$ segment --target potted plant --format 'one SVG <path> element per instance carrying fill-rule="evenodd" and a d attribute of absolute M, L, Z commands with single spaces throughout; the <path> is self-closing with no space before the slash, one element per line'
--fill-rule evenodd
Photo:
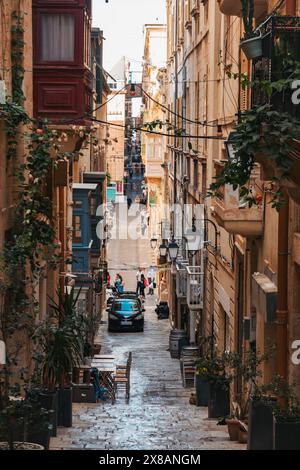
<path fill-rule="evenodd" d="M 199 346 L 201 357 L 197 360 L 196 365 L 195 381 L 196 397 L 196 406 L 208 406 L 209 390 L 209 385 L 207 379 L 208 365 L 207 360 L 209 356 L 209 352 L 213 346 L 213 338 L 214 337 L 210 336 L 205 338 L 201 338 Z"/>
<path fill-rule="evenodd" d="M 255 424 L 255 418 L 253 422 L 251 402 L 254 395 L 258 398 L 259 388 L 257 383 L 261 375 L 261 364 L 269 358 L 268 354 L 260 355 L 257 351 L 247 350 L 241 354 L 235 353 L 231 353 L 229 359 L 229 367 L 233 378 L 242 381 L 242 383 L 238 393 L 235 394 L 235 399 L 232 403 L 231 409 L 232 413 L 230 417 L 227 421 L 229 435 L 231 439 L 244 443 L 248 441 L 248 436 L 253 437 L 253 431 L 256 431 Z"/>
<path fill-rule="evenodd" d="M 248 433 L 248 441 L 247 446 L 248 450 L 273 450 L 273 412 L 276 402 L 276 398 L 267 391 L 267 387 L 261 386 L 262 387 L 257 386 L 252 394 L 251 393 L 249 404 Z"/>
<path fill-rule="evenodd" d="M 195 380 L 196 396 L 196 406 L 208 406 L 209 392 L 209 385 L 207 379 L 207 373 L 208 371 L 206 366 L 201 359 L 197 361 L 196 368 Z"/>
<path fill-rule="evenodd" d="M 42 356 L 42 382 L 48 390 L 54 390 L 57 386 L 58 398 L 58 426 L 72 427 L 72 396 L 71 377 L 73 368 L 79 366 L 83 360 L 84 338 L 82 334 L 86 326 L 84 317 L 78 313 L 76 309 L 77 302 L 80 292 L 76 295 L 73 287 L 72 290 L 63 294 L 58 290 L 58 302 L 52 301 L 50 305 L 53 314 L 42 324 L 37 329 L 36 336 Z"/>
<path fill-rule="evenodd" d="M 284 380 L 280 376 L 276 376 L 272 385 L 272 390 L 278 399 L 274 408 L 273 425 L 273 450 L 300 450 L 300 400 L 299 395 L 296 394 L 294 387 L 290 385 Z"/>
<path fill-rule="evenodd" d="M 8 397 L 1 395 L 0 404 L 0 449 L 5 450 L 49 450 L 51 424 L 49 422 L 49 412 L 41 407 L 36 393 L 27 393 L 25 397 L 20 395 L 17 386 L 15 394 Z"/>
<path fill-rule="evenodd" d="M 229 354 L 225 353 L 219 356 L 213 351 L 210 356 L 202 358 L 200 362 L 198 362 L 197 368 L 200 372 L 199 376 L 202 380 L 208 384 L 208 418 L 219 418 L 228 416 L 230 412 L 230 401 L 229 403 L 231 377 L 227 374 L 227 369 Z"/>
<path fill-rule="evenodd" d="M 262 56 L 262 38 L 261 34 L 256 32 L 253 27 L 254 19 L 254 0 L 241 0 L 242 8 L 242 15 L 244 27 L 245 32 L 244 37 L 241 41 L 240 45 L 248 60 L 255 59 Z"/>

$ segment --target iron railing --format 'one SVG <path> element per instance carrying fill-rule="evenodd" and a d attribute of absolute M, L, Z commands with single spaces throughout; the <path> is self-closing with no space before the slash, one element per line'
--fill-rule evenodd
<path fill-rule="evenodd" d="M 292 61 L 300 61 L 300 17 L 287 17 L 273 16 L 266 21 L 260 28 L 263 39 L 263 53 L 262 57 L 253 61 L 253 81 L 256 82 L 252 90 L 252 107 L 259 106 L 268 103 L 272 104 L 275 110 L 288 113 L 295 117 L 300 118 L 300 105 L 293 104 L 292 99 L 292 94 L 294 90 L 285 90 L 273 93 L 271 97 L 268 96 L 265 90 L 263 90 L 259 82 L 264 81 L 269 81 L 274 82 L 283 79 L 291 78 L 294 71 Z"/>

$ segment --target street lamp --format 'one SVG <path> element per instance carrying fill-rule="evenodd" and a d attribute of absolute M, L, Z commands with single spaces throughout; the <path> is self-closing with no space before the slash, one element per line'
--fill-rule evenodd
<path fill-rule="evenodd" d="M 172 262 L 176 261 L 178 255 L 179 249 L 179 247 L 175 240 L 174 239 L 169 243 L 168 247 L 168 251 Z"/>
<path fill-rule="evenodd" d="M 155 250 L 156 246 L 157 248 L 158 239 L 155 237 L 153 237 L 152 239 L 151 237 L 150 244 L 152 250 Z"/>
<path fill-rule="evenodd" d="M 168 247 L 164 241 L 160 246 L 159 248 L 160 254 L 161 257 L 165 257 L 167 255 Z"/>
<path fill-rule="evenodd" d="M 233 132 L 230 132 L 228 137 L 226 141 L 224 142 L 226 149 L 228 157 L 228 158 L 230 161 L 234 159 L 236 154 L 236 137 L 237 133 L 235 131 L 231 131 Z"/>

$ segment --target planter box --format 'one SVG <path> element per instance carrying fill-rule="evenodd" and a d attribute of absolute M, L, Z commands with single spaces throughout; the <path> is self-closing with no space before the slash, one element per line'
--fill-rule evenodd
<path fill-rule="evenodd" d="M 208 406 L 209 394 L 209 385 L 202 375 L 198 374 L 196 374 L 195 378 L 196 398 L 196 405 L 199 406 Z"/>
<path fill-rule="evenodd" d="M 73 403 L 95 403 L 97 402 L 96 398 L 96 395 L 93 384 L 74 384 L 73 387 L 73 397 L 72 399 Z"/>
<path fill-rule="evenodd" d="M 44 448 L 44 450 L 49 450 L 50 440 L 50 430 L 35 430 L 37 431 L 32 431 L 28 433 L 28 442 L 36 444 L 38 444 Z"/>
<path fill-rule="evenodd" d="M 300 450 L 300 420 L 297 422 L 277 422 L 274 416 L 273 425 L 273 450 Z"/>
<path fill-rule="evenodd" d="M 227 389 L 222 388 L 219 384 L 209 384 L 209 390 L 208 413 L 208 418 L 220 418 L 228 416 L 230 412 L 230 393 L 229 388 Z"/>
<path fill-rule="evenodd" d="M 69 389 L 59 389 L 58 392 L 58 426 L 68 427 L 72 427 L 72 388 L 67 388 Z"/>
<path fill-rule="evenodd" d="M 250 399 L 249 413 L 248 428 L 248 450 L 273 450 L 273 408 L 272 403 L 267 403 L 263 401 L 255 400 Z M 275 405 L 275 399 L 274 402 Z"/>
<path fill-rule="evenodd" d="M 50 432 L 50 436 L 52 437 L 56 437 L 57 436 L 57 432 L 58 410 L 58 395 L 57 391 L 53 392 L 48 392 L 44 391 L 40 393 L 39 398 L 42 407 L 46 409 L 47 410 L 52 410 L 52 411 L 49 417 L 49 421 L 52 428 Z M 36 441 L 31 441 L 34 442 Z"/>

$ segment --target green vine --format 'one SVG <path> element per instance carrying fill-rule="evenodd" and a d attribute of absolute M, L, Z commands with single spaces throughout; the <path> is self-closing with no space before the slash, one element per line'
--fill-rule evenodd
<path fill-rule="evenodd" d="M 25 47 L 24 39 L 23 16 L 14 11 L 12 14 L 11 41 L 11 51 L 12 73 L 12 101 L 16 104 L 22 106 L 26 99 L 22 88 L 24 77 L 24 73 L 25 71 L 23 66 L 24 56 L 24 45 Z"/>
<path fill-rule="evenodd" d="M 29 116 L 24 108 L 25 97 L 22 88 L 24 75 L 23 62 L 24 43 L 23 38 L 23 18 L 14 13 L 13 18 L 11 53 L 13 64 L 12 76 L 13 88 L 12 95 L 0 109 L 0 115 L 4 120 L 7 139 L 7 158 L 13 158 L 13 174 L 16 180 L 18 193 L 15 208 L 14 225 L 7 234 L 5 243 L 0 259 L 1 276 L 0 281 L 0 292 L 2 299 L 0 307 L 0 322 L 1 338 L 7 345 L 7 364 L 0 382 L 0 398 L 4 389 L 8 395 L 10 370 L 11 365 L 16 366 L 18 357 L 23 344 L 15 340 L 15 332 L 21 332 L 30 335 L 34 328 L 37 303 L 34 292 L 34 284 L 38 278 L 46 275 L 46 269 L 56 268 L 58 260 L 55 225 L 51 198 L 47 196 L 47 184 L 48 176 L 56 165 L 58 160 L 80 155 L 83 147 L 88 144 L 99 145 L 94 137 L 95 127 L 88 131 L 81 127 L 74 126 L 67 132 L 56 131 L 47 120 L 37 126 L 34 120 Z M 63 146 L 69 137 L 68 133 L 77 138 L 73 152 L 63 152 Z M 22 161 L 18 160 L 18 144 L 22 142 Z"/>

